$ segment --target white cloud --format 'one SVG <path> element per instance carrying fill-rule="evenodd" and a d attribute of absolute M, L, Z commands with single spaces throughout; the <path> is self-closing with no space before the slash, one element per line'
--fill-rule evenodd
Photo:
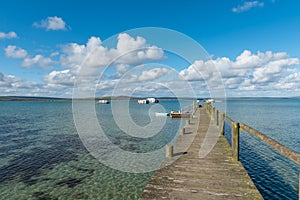
<path fill-rule="evenodd" d="M 27 55 L 27 51 L 21 48 L 11 45 L 10 45 L 6 47 L 5 50 L 5 55 L 10 58 L 25 58 Z"/>
<path fill-rule="evenodd" d="M 233 12 L 238 13 L 244 12 L 256 7 L 262 7 L 264 6 L 264 2 L 256 1 L 247 1 L 242 5 L 238 5 L 237 7 L 233 8 L 232 9 Z"/>
<path fill-rule="evenodd" d="M 7 75 L 0 72 L 0 93 L 3 95 L 20 95 L 29 96 L 33 96 L 37 95 L 31 92 L 37 88 L 43 87 L 42 86 L 42 85 L 38 83 L 34 82 L 28 82 L 24 80 L 13 75 Z"/>
<path fill-rule="evenodd" d="M 263 96 L 265 91 L 272 91 L 279 90 L 282 88 L 289 88 L 289 90 L 299 91 L 300 85 L 300 81 L 294 81 L 299 80 L 300 74 L 299 70 L 297 70 L 297 66 L 300 64 L 300 60 L 297 58 L 291 58 L 285 52 L 275 53 L 268 51 L 264 53 L 260 52 L 253 54 L 246 49 L 242 54 L 237 57 L 235 61 L 232 61 L 228 58 L 218 58 L 214 60 L 202 61 L 200 60 L 196 61 L 186 69 L 182 70 L 179 74 L 186 80 L 191 81 L 198 81 L 203 82 L 208 80 L 217 82 L 215 74 L 220 72 L 226 89 L 232 94 L 241 94 L 243 93 L 249 95 L 247 92 L 252 91 Z"/>
<path fill-rule="evenodd" d="M 65 71 L 54 71 L 45 76 L 43 83 L 34 82 L 30 82 L 18 77 L 11 75 L 7 75 L 0 72 L 0 94 L 8 96 L 32 96 L 67 97 L 71 97 L 72 93 L 72 79 L 69 75 L 68 69 Z"/>
<path fill-rule="evenodd" d="M 50 56 L 51 57 L 55 57 L 59 55 L 59 52 L 56 51 L 56 52 L 51 53 Z"/>
<path fill-rule="evenodd" d="M 23 67 L 27 68 L 31 68 L 35 66 L 37 66 L 43 69 L 48 70 L 52 67 L 48 66 L 53 62 L 50 58 L 47 58 L 42 55 L 38 54 L 33 57 L 27 57 L 23 60 L 22 65 Z"/>
<path fill-rule="evenodd" d="M 147 44 L 146 39 L 142 38 L 143 37 L 138 36 L 135 38 L 132 37 L 126 33 L 121 33 L 123 34 L 119 34 L 118 39 L 117 48 L 115 49 L 111 49 L 112 56 L 116 57 L 115 58 L 119 57 L 119 58 L 116 62 L 116 63 L 123 64 L 137 64 L 142 63 L 146 61 L 157 60 L 161 60 L 165 58 L 164 53 L 162 49 L 152 45 Z"/>
<path fill-rule="evenodd" d="M 12 31 L 7 33 L 3 32 L 0 32 L 0 39 L 8 39 L 17 38 L 18 37 L 16 33 Z"/>
<path fill-rule="evenodd" d="M 166 68 L 155 68 L 148 70 L 141 72 L 143 73 L 139 76 L 138 80 L 141 81 L 152 81 L 164 76 L 170 72 L 170 70 Z"/>
<path fill-rule="evenodd" d="M 45 28 L 47 31 L 52 30 L 54 31 L 59 30 L 67 30 L 67 26 L 66 22 L 60 17 L 55 16 L 51 17 L 47 17 L 47 18 L 42 20 L 39 22 L 34 22 L 33 25 L 34 27 L 39 28 Z"/>
<path fill-rule="evenodd" d="M 8 45 L 5 49 L 5 53 L 6 57 L 13 58 L 23 58 L 22 66 L 26 68 L 31 68 L 36 66 L 41 68 L 47 70 L 51 69 L 50 63 L 51 65 L 54 61 L 51 59 L 39 54 L 34 56 L 34 57 L 29 56 L 26 50 L 13 45 Z"/>
<path fill-rule="evenodd" d="M 124 32 L 123 34 L 119 34 L 117 44 L 115 48 L 108 48 L 103 45 L 101 40 L 97 37 L 91 37 L 85 45 L 81 45 L 76 43 L 67 44 L 62 47 L 63 55 L 59 58 L 62 65 L 71 69 L 75 73 L 82 69 L 81 73 L 91 74 L 98 75 L 99 71 L 100 70 L 109 65 L 134 65 L 143 63 L 149 61 L 161 60 L 165 58 L 163 50 L 159 47 L 147 44 L 146 39 L 139 37 L 134 38 Z"/>
<path fill-rule="evenodd" d="M 75 77 L 71 72 L 70 70 L 64 70 L 62 71 L 53 71 L 49 73 L 49 74 L 44 77 L 44 79 L 47 85 L 47 87 L 56 88 L 66 88 L 64 87 L 72 88 L 74 84 L 75 78 Z"/>
<path fill-rule="evenodd" d="M 0 72 L 0 87 L 11 87 L 13 83 L 21 82 L 23 80 L 12 75 L 6 75 Z"/>

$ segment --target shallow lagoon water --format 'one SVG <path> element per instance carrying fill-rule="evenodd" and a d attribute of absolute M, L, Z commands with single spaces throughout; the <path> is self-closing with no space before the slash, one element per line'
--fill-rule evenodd
<path fill-rule="evenodd" d="M 89 154 L 79 138 L 73 120 L 71 102 L 48 102 L 0 102 L 0 199 L 138 199 L 145 186 L 150 179 L 153 172 L 139 174 L 122 172 L 108 167 L 101 163 Z M 246 132 L 241 132 L 241 161 L 265 199 L 297 199 L 297 195 L 299 166 L 285 158 L 250 134 Z M 300 100 L 271 99 L 267 100 L 227 100 L 227 114 L 237 121 L 244 122 L 289 147 L 299 152 L 300 142 L 299 126 L 300 116 Z M 110 105 L 95 105 L 100 125 L 104 128 L 107 135 L 114 144 L 125 150 L 135 152 L 148 152 L 160 148 L 175 137 L 181 121 L 168 119 L 165 126 L 158 135 L 146 139 L 132 138 L 119 129 L 112 119 Z M 130 104 L 130 111 L 133 121 L 140 126 L 144 126 L 150 122 L 149 111 L 150 105 L 138 105 L 133 100 Z M 167 111 L 180 108 L 177 101 L 160 101 Z M 230 140 L 230 125 L 226 123 L 226 135 Z M 192 102 L 186 101 L 186 105 Z"/>
<path fill-rule="evenodd" d="M 141 193 L 151 177 L 153 172 L 145 173 L 128 173 L 109 168 L 90 155 L 83 145 L 77 133 L 73 119 L 71 102 L 48 102 L 0 102 L 0 199 L 138 199 Z M 157 136 L 149 138 L 145 140 L 129 136 L 120 130 L 114 122 L 111 111 L 110 105 L 104 105 L 96 104 L 95 107 L 99 122 L 107 135 L 114 144 L 127 151 L 137 152 L 145 152 L 152 151 L 163 146 L 174 138 L 180 125 L 180 121 L 168 118 L 164 127 Z M 143 125 L 149 123 L 149 109 L 152 105 L 139 105 L 134 101 L 130 102 L 132 119 L 138 124 Z M 161 101 L 161 104 L 169 111 L 172 109 L 178 109 L 179 105 L 177 101 Z M 192 102 L 186 102 L 187 105 Z"/>
<path fill-rule="evenodd" d="M 257 187 L 265 199 L 298 199 L 298 175 L 300 172 L 300 166 L 286 158 L 248 132 L 242 131 L 240 135 L 240 160 Z M 236 122 L 242 122 L 265 134 L 284 145 L 300 153 L 300 114 L 300 99 L 251 99 L 249 100 L 228 100 L 226 103 L 227 107 L 226 110 L 228 115 Z M 231 142 L 231 125 L 227 123 L 225 125 L 225 135 Z M 220 103 L 215 103 L 215 106 L 223 110 L 224 110 L 224 102 Z"/>

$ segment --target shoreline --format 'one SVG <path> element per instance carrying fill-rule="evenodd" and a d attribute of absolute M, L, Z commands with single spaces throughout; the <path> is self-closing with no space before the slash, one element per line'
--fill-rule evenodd
<path fill-rule="evenodd" d="M 77 98 L 69 98 L 49 97 L 41 97 L 21 96 L 0 96 L 0 102 L 3 101 L 46 101 L 50 102 L 56 101 L 54 102 L 61 101 L 68 101 L 77 100 L 88 101 L 92 100 L 97 101 L 101 99 L 108 100 L 136 100 L 141 99 L 146 97 L 137 97 L 119 96 L 107 97 Z M 291 99 L 292 100 L 297 99 L 295 100 L 300 100 L 300 97 L 296 96 L 294 97 L 238 97 L 218 98 L 214 98 L 215 100 L 219 100 L 223 101 L 228 100 L 287 100 Z M 179 98 L 173 97 L 154 97 L 160 100 L 195 100 L 195 98 L 187 97 L 177 97 Z M 209 98 L 197 98 L 197 100 L 204 100 Z"/>

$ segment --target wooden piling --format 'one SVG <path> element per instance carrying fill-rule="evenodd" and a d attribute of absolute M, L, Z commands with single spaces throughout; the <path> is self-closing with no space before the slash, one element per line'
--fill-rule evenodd
<path fill-rule="evenodd" d="M 187 126 L 188 125 L 190 124 L 190 120 L 188 118 L 186 121 Z"/>
<path fill-rule="evenodd" d="M 236 123 L 236 122 L 232 124 L 232 152 L 233 160 L 235 161 L 239 161 L 239 123 Z"/>
<path fill-rule="evenodd" d="M 169 144 L 167 144 L 166 147 L 166 157 L 169 158 L 173 157 L 173 146 Z"/>
<path fill-rule="evenodd" d="M 215 114 L 215 107 L 212 107 L 211 111 L 212 109 L 211 116 L 211 120 L 212 120 L 216 117 L 214 116 Z"/>
<path fill-rule="evenodd" d="M 223 135 L 224 135 L 225 131 L 225 113 L 222 113 L 221 111 L 220 116 L 220 134 Z"/>
<path fill-rule="evenodd" d="M 185 133 L 185 128 L 181 128 L 180 131 L 180 135 L 184 135 Z"/>
<path fill-rule="evenodd" d="M 219 126 L 219 110 L 216 110 L 216 125 Z"/>

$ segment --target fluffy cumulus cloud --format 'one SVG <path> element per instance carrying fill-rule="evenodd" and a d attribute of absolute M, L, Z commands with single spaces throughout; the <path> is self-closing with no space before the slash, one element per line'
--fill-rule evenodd
<path fill-rule="evenodd" d="M 42 86 L 42 84 L 34 82 L 28 82 L 20 78 L 13 75 L 7 75 L 0 72 L 0 93 L 3 95 L 18 95 L 35 96 L 37 95 L 36 90 L 41 88 Z"/>
<path fill-rule="evenodd" d="M 233 12 L 238 13 L 244 12 L 256 7 L 262 7 L 264 6 L 264 2 L 256 1 L 246 1 L 242 4 L 244 5 L 238 5 L 237 7 L 233 8 L 232 9 Z"/>
<path fill-rule="evenodd" d="M 53 62 L 50 58 L 47 58 L 42 55 L 38 54 L 33 57 L 27 57 L 23 60 L 22 65 L 23 67 L 27 68 L 31 68 L 36 66 L 46 70 L 52 69 L 51 68 L 50 64 Z"/>
<path fill-rule="evenodd" d="M 71 43 L 61 46 L 59 51 L 55 51 L 48 57 L 41 54 L 29 55 L 25 49 L 12 45 L 7 46 L 4 50 L 7 58 L 22 59 L 22 66 L 26 68 L 36 67 L 49 70 L 52 66 L 55 70 L 49 71 L 42 79 L 41 83 L 30 82 L 12 75 L 0 73 L 0 93 L 6 95 L 22 95 L 71 97 L 74 83 L 79 81 L 85 83 L 81 90 L 96 92 L 96 95 L 137 95 L 166 96 L 174 94 L 175 91 L 185 97 L 192 87 L 198 96 L 208 96 L 211 90 L 221 89 L 220 84 L 225 87 L 227 96 L 300 96 L 300 58 L 291 57 L 285 52 L 253 52 L 246 50 L 233 59 L 227 57 L 205 60 L 196 60 L 184 69 L 178 72 L 164 65 L 155 63 L 166 58 L 163 50 L 157 46 L 148 43 L 146 39 L 140 36 L 134 37 L 124 33 L 117 36 L 115 46 L 106 47 L 99 37 L 92 37 L 84 44 Z M 78 78 L 78 75 L 83 75 L 83 79 Z"/>
<path fill-rule="evenodd" d="M 7 33 L 3 32 L 0 32 L 0 39 L 8 39 L 17 38 L 18 37 L 16 33 L 12 31 Z"/>
<path fill-rule="evenodd" d="M 73 82 L 72 78 L 68 72 L 68 70 L 63 71 L 54 71 L 45 76 L 43 83 L 27 81 L 21 78 L 17 77 L 13 75 L 8 75 L 0 72 L 0 94 L 8 96 L 38 96 L 61 97 L 71 97 L 72 93 Z"/>
<path fill-rule="evenodd" d="M 72 70 L 72 72 L 77 73 L 81 70 L 81 73 L 85 73 L 90 75 L 99 73 L 99 70 L 106 67 L 110 65 L 135 65 L 143 63 L 148 61 L 152 61 L 161 60 L 165 58 L 164 53 L 162 49 L 156 46 L 148 44 L 145 38 L 139 37 L 134 38 L 124 32 L 123 34 L 119 34 L 116 47 L 111 48 L 105 47 L 102 43 L 101 39 L 97 37 L 91 37 L 85 45 L 74 43 L 68 44 L 63 46 L 62 49 L 63 55 L 59 58 L 62 65 Z"/>
<path fill-rule="evenodd" d="M 27 51 L 23 49 L 13 45 L 10 45 L 6 47 L 5 50 L 5 55 L 10 58 L 25 58 L 27 55 Z"/>
<path fill-rule="evenodd" d="M 13 45 L 9 45 L 4 49 L 6 57 L 10 58 L 19 59 L 23 59 L 22 63 L 21 65 L 26 68 L 38 67 L 45 70 L 50 70 L 52 67 L 50 65 L 55 62 L 50 58 L 45 57 L 42 55 L 38 54 L 34 56 L 30 56 L 26 50 L 16 46 Z"/>
<path fill-rule="evenodd" d="M 64 70 L 62 71 L 53 71 L 49 73 L 49 74 L 44 77 L 45 82 L 47 85 L 47 87 L 56 88 L 68 88 L 73 87 L 75 79 L 75 76 L 70 73 L 70 70 Z"/>
<path fill-rule="evenodd" d="M 68 28 L 67 24 L 66 23 L 61 17 L 54 16 L 52 17 L 47 17 L 47 18 L 42 20 L 38 22 L 34 22 L 33 25 L 34 27 L 39 28 L 44 28 L 48 31 L 50 30 L 54 31 L 61 30 L 67 30 Z"/>
<path fill-rule="evenodd" d="M 233 94 L 240 94 L 242 93 L 250 95 L 249 91 L 256 92 L 252 94 L 256 94 L 261 91 L 260 95 L 265 96 L 263 91 L 272 91 L 281 90 L 283 88 L 289 89 L 289 92 L 295 92 L 299 94 L 300 89 L 299 78 L 299 71 L 297 67 L 300 63 L 299 59 L 289 57 L 285 52 L 275 53 L 268 51 L 264 53 L 262 51 L 255 54 L 247 50 L 246 50 L 234 60 L 225 57 L 223 58 L 218 58 L 214 60 L 202 61 L 196 61 L 186 69 L 183 70 L 179 73 L 183 79 L 190 81 L 198 81 L 202 82 L 209 81 L 213 81 L 217 82 L 216 77 L 217 78 L 216 74 L 221 73 L 223 83 L 225 84 L 225 88 Z M 288 91 L 284 91 L 283 94 Z"/>
<path fill-rule="evenodd" d="M 127 79 L 124 76 L 130 69 L 137 65 L 143 64 L 149 61 L 156 61 L 166 59 L 162 49 L 156 46 L 147 43 L 146 39 L 139 37 L 132 37 L 127 34 L 120 34 L 116 39 L 116 46 L 108 48 L 104 46 L 100 38 L 96 37 L 91 37 L 86 44 L 82 44 L 72 43 L 61 46 L 61 51 L 56 51 L 48 57 L 41 54 L 33 55 L 29 55 L 26 50 L 16 46 L 10 45 L 5 48 L 6 57 L 13 58 L 23 59 L 21 66 L 27 68 L 40 68 L 48 70 L 55 67 L 55 70 L 51 71 L 43 77 L 43 82 L 30 91 L 36 95 L 47 96 L 71 96 L 75 79 L 78 78 L 79 72 L 93 79 L 88 79 L 90 84 L 86 89 L 92 89 L 96 86 L 106 90 L 115 86 L 120 78 Z M 131 74 L 131 78 L 126 80 L 131 83 L 140 82 L 146 82 L 158 79 L 168 73 L 167 69 L 158 68 L 154 69 L 142 70 L 135 74 Z M 11 83 L 15 81 L 14 86 L 21 85 L 35 85 L 9 75 L 1 74 L 1 90 L 6 85 L 7 92 L 17 90 L 19 87 L 13 87 Z M 107 77 L 109 80 L 97 86 L 97 79 L 107 65 L 111 65 L 106 69 L 114 68 L 113 73 L 103 74 L 103 77 Z M 27 95 L 29 93 L 22 90 L 22 94 Z"/>
<path fill-rule="evenodd" d="M 166 68 L 154 68 L 149 70 L 148 70 L 141 72 L 143 73 L 139 76 L 138 80 L 141 81 L 152 81 L 157 79 L 166 75 L 170 72 L 170 70 Z"/>

